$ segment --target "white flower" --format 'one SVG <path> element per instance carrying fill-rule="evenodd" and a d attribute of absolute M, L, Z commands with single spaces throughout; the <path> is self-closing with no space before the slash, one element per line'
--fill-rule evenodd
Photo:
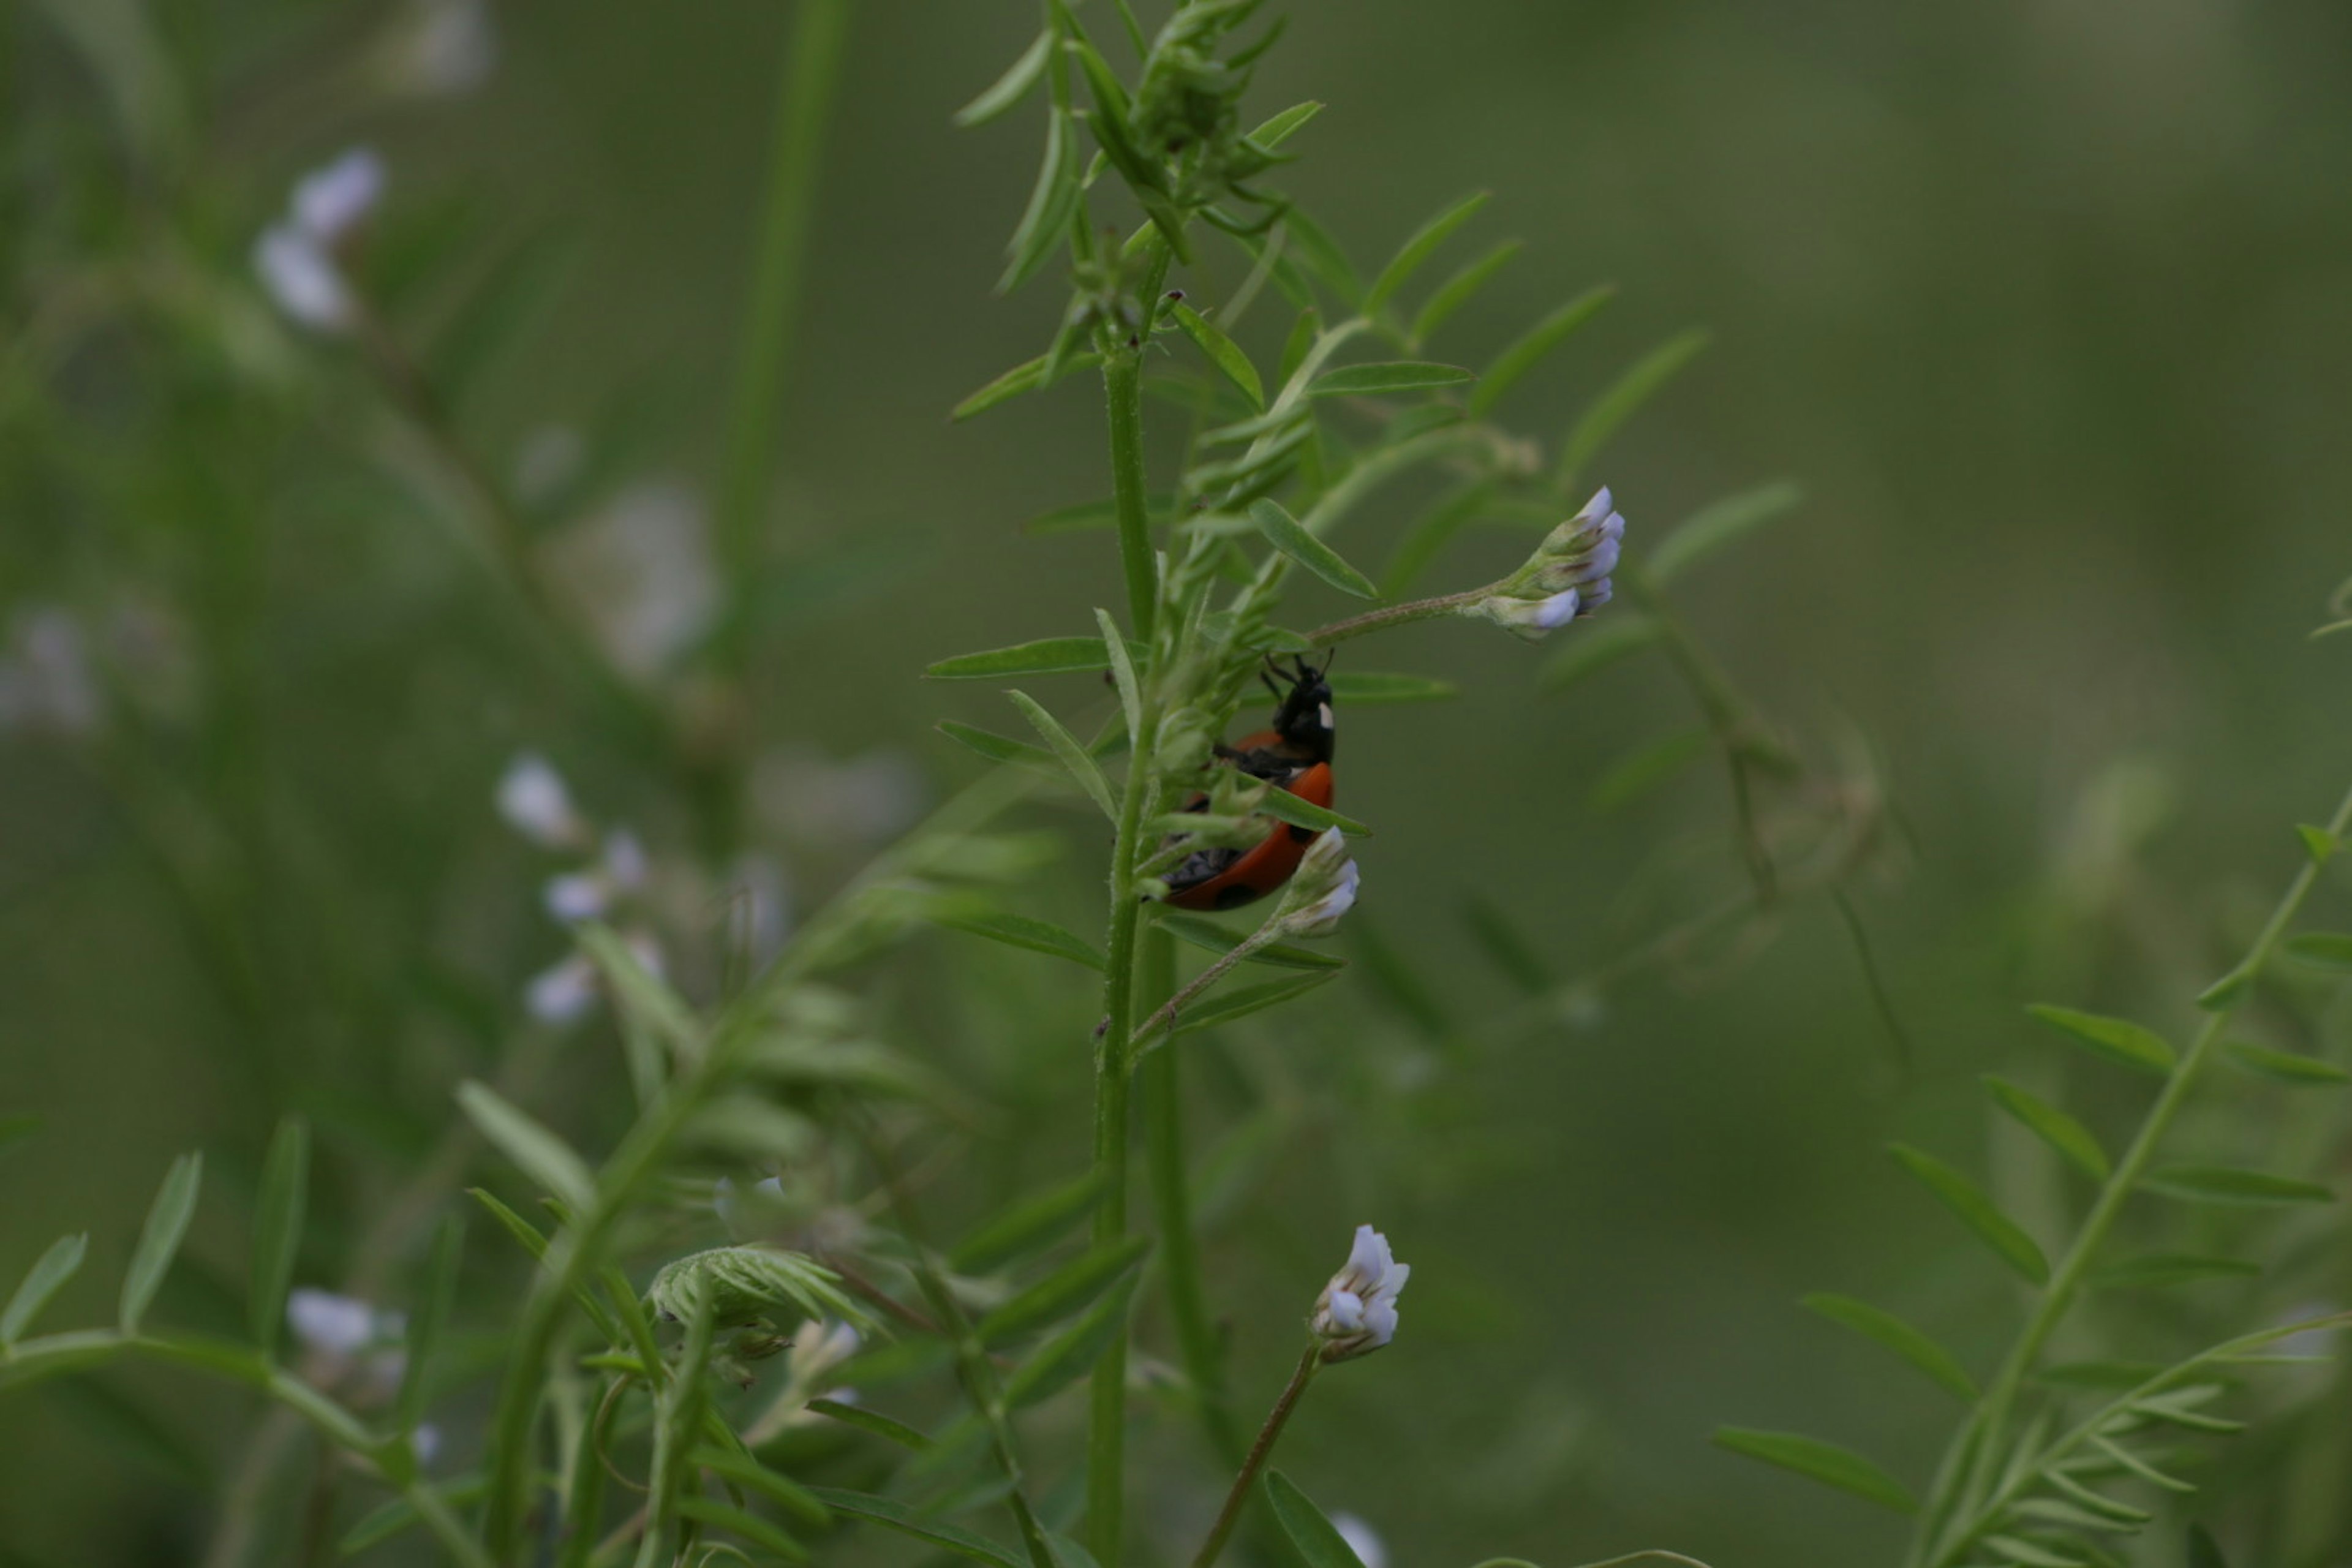
<path fill-rule="evenodd" d="M 499 814 L 524 837 L 540 847 L 552 849 L 578 847 L 588 840 L 588 826 L 572 805 L 564 780 L 542 757 L 526 752 L 514 758 L 499 783 L 496 798 Z"/>
<path fill-rule="evenodd" d="M 355 149 L 296 183 L 286 216 L 264 231 L 257 241 L 252 260 L 265 288 L 282 310 L 299 324 L 330 334 L 348 331 L 357 320 L 358 302 L 338 258 L 378 204 L 385 183 L 383 164 L 372 150 Z"/>
<path fill-rule="evenodd" d="M 349 1357 L 378 1342 L 378 1313 L 369 1303 L 313 1287 L 291 1289 L 287 1300 L 286 1313 L 289 1330 L 305 1347 L 329 1356 Z"/>
<path fill-rule="evenodd" d="M 1478 616 L 1533 641 L 1580 616 L 1591 615 L 1612 598 L 1612 575 L 1620 559 L 1625 520 L 1613 507 L 1612 493 L 1603 486 L 1578 513 L 1554 529 L 1525 565 L 1461 613 Z"/>
<path fill-rule="evenodd" d="M 526 988 L 526 1007 L 532 1017 L 544 1024 L 559 1027 L 579 1021 L 595 1007 L 599 998 L 598 977 L 593 964 L 584 955 L 574 952 L 531 978 Z"/>
<path fill-rule="evenodd" d="M 1361 1516 L 1341 1510 L 1329 1515 L 1329 1521 L 1363 1568 L 1387 1568 L 1388 1555 L 1383 1540 Z"/>
<path fill-rule="evenodd" d="M 1319 834 L 1303 856 L 1276 918 L 1286 935 L 1314 938 L 1330 935 L 1357 900 L 1360 881 L 1359 868 L 1348 851 L 1344 835 L 1336 827 Z"/>
<path fill-rule="evenodd" d="M 718 607 L 720 581 L 710 558 L 704 509 L 693 491 L 676 482 L 659 481 L 636 486 L 615 498 L 603 511 L 566 530 L 549 548 L 548 563 L 567 595 L 580 606 L 614 667 L 636 679 L 649 679 L 660 674 L 699 640 Z"/>
<path fill-rule="evenodd" d="M 385 184 L 385 172 L 381 160 L 370 148 L 352 148 L 331 163 L 305 176 L 296 184 L 289 205 L 292 228 L 331 253 L 350 240 L 380 203 Z"/>
<path fill-rule="evenodd" d="M 415 1459 L 420 1466 L 429 1466 L 442 1449 L 442 1436 L 437 1426 L 430 1423 L 420 1423 L 412 1434 L 411 1445 Z M 1372 1563 L 1368 1561 L 1365 1568 L 1380 1568 L 1379 1564 Z"/>
<path fill-rule="evenodd" d="M 53 605 L 26 611 L 15 623 L 13 656 L 0 661 L 0 726 L 51 726 L 72 733 L 93 730 L 100 720 L 102 693 L 89 658 L 89 640 L 81 624 L 71 612 Z"/>
<path fill-rule="evenodd" d="M 1388 1345 L 1398 1324 L 1397 1299 L 1410 1278 L 1410 1266 L 1396 1263 L 1386 1237 L 1368 1224 L 1358 1226 L 1347 1265 L 1330 1279 L 1318 1300 L 1310 1323 L 1314 1333 L 1325 1341 L 1322 1360 L 1337 1362 L 1366 1354 Z"/>
<path fill-rule="evenodd" d="M 649 861 L 642 844 L 634 834 L 625 828 L 609 833 L 605 840 L 604 858 L 605 874 L 617 890 L 633 891 L 643 888 L 648 878 Z"/>
<path fill-rule="evenodd" d="M 609 889 L 604 878 L 593 873 L 576 872 L 563 874 L 549 879 L 542 887 L 542 900 L 550 916 L 567 925 L 600 919 L 609 906 Z"/>

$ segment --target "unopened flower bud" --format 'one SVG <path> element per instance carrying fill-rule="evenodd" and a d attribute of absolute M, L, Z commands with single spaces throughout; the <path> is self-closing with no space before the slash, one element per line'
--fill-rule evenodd
<path fill-rule="evenodd" d="M 1398 1325 L 1397 1299 L 1410 1278 L 1410 1266 L 1396 1263 L 1386 1237 L 1368 1224 L 1358 1226 L 1347 1265 L 1329 1280 L 1318 1300 L 1309 1327 L 1325 1343 L 1320 1356 L 1328 1363 L 1351 1359 L 1387 1346 Z"/>
<path fill-rule="evenodd" d="M 1360 872 L 1349 852 L 1344 834 L 1336 828 L 1324 831 L 1310 844 L 1285 892 L 1283 904 L 1276 917 L 1285 935 L 1310 938 L 1330 935 L 1357 899 Z"/>
<path fill-rule="evenodd" d="M 1605 486 L 1574 516 L 1555 528 L 1520 569 L 1462 612 L 1485 618 L 1528 640 L 1535 640 L 1582 616 L 1591 615 L 1612 597 L 1611 575 L 1619 562 L 1625 522 Z"/>
<path fill-rule="evenodd" d="M 542 758 L 532 752 L 519 753 L 501 778 L 496 794 L 499 812 L 517 832 L 539 847 L 552 849 L 578 847 L 588 839 L 588 826 L 572 805 L 563 778 Z"/>

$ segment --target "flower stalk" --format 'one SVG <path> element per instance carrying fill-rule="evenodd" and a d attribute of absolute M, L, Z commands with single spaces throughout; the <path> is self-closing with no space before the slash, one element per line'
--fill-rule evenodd
<path fill-rule="evenodd" d="M 1213 1568 L 1239 1521 L 1249 1497 L 1284 1429 L 1323 1363 L 1323 1345 L 1318 1341 L 1307 1345 L 1285 1389 L 1276 1400 L 1235 1478 L 1212 1530 L 1192 1561 L 1192 1568 Z"/>

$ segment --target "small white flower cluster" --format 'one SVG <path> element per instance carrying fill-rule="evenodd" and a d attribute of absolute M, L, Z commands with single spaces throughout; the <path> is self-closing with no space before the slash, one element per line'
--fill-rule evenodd
<path fill-rule="evenodd" d="M 1625 520 L 1614 510 L 1611 491 L 1603 486 L 1575 516 L 1554 528 L 1528 563 L 1468 610 L 1533 641 L 1582 616 L 1590 616 L 1609 601 L 1612 593 L 1611 575 L 1619 561 Z"/>
<path fill-rule="evenodd" d="M 294 1338 L 310 1354 L 308 1371 L 320 1387 L 347 1390 L 374 1398 L 389 1398 L 405 1376 L 404 1315 L 395 1310 L 380 1310 L 364 1301 L 317 1288 L 300 1287 L 289 1291 L 286 1305 L 287 1324 Z"/>
<path fill-rule="evenodd" d="M 1398 1326 L 1397 1299 L 1410 1278 L 1411 1267 L 1396 1262 L 1386 1237 L 1368 1224 L 1358 1226 L 1347 1265 L 1329 1280 L 1318 1299 L 1309 1326 L 1323 1342 L 1321 1359 L 1328 1363 L 1365 1355 L 1390 1344 Z"/>
<path fill-rule="evenodd" d="M 542 563 L 562 593 L 577 608 L 614 666 L 633 679 L 648 682 L 671 672 L 704 639 L 719 608 L 722 586 L 712 555 L 705 506 L 694 489 L 673 479 L 652 479 L 628 486 L 594 511 L 568 524 L 544 545 Z"/>
<path fill-rule="evenodd" d="M 650 880 L 650 865 L 640 842 L 625 828 L 604 834 L 600 847 L 594 826 L 575 807 L 563 778 L 543 757 L 527 752 L 514 758 L 499 783 L 495 795 L 499 814 L 517 833 L 540 849 L 576 858 L 572 868 L 550 877 L 541 887 L 541 902 L 551 918 L 567 926 L 615 917 L 641 900 Z M 575 951 L 528 982 L 525 1005 L 535 1019 L 556 1027 L 574 1023 L 593 1011 L 601 994 L 596 967 L 585 954 Z M 658 976 L 663 971 L 662 953 L 649 928 L 640 921 L 623 933 L 641 964 Z"/>
<path fill-rule="evenodd" d="M 1286 889 L 1275 920 L 1284 936 L 1317 938 L 1331 935 L 1358 897 L 1360 876 L 1341 832 L 1335 828 L 1324 831 L 1310 844 Z"/>
<path fill-rule="evenodd" d="M 380 201 L 385 184 L 384 165 L 372 150 L 357 147 L 299 181 L 293 188 L 286 214 L 259 236 L 253 253 L 254 267 L 269 296 L 288 317 L 302 326 L 328 334 L 348 333 L 358 321 L 359 301 L 344 269 L 344 260 Z"/>

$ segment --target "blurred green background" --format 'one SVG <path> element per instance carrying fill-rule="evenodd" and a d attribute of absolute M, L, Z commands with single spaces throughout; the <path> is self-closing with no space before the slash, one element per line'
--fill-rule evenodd
<path fill-rule="evenodd" d="M 1514 397 L 1517 425 L 1553 433 L 1634 353 L 1694 321 L 1715 345 L 1603 462 L 1636 544 L 1724 491 L 1792 476 L 1805 505 L 1691 581 L 1684 609 L 1750 697 L 1818 761 L 1874 750 L 1901 826 L 1853 898 L 1916 1060 L 1903 1073 L 1836 910 L 1801 898 L 1734 947 L 1612 991 L 1599 1009 L 1474 1049 L 1434 1050 L 1360 974 L 1311 1017 L 1223 1042 L 1294 1117 L 1210 1258 L 1247 1409 L 1274 1393 L 1301 1307 L 1368 1218 L 1416 1269 L 1397 1347 L 1318 1391 L 1285 1463 L 1324 1503 L 1370 1519 L 1401 1565 L 1512 1555 L 1555 1566 L 1654 1544 L 1748 1568 L 1887 1560 L 1901 1523 L 1710 1448 L 1714 1423 L 1802 1427 L 1923 1471 L 1952 1412 L 1793 1303 L 1821 1287 L 1910 1310 L 1979 1363 L 2002 1344 L 2015 1306 L 1991 1268 L 1879 1153 L 1888 1137 L 1924 1140 L 1981 1169 L 1977 1071 L 2056 1075 L 2018 1007 L 2046 997 L 2178 1025 L 2341 784 L 2352 641 L 2305 641 L 2352 560 L 2352 10 L 2326 4 L 1948 4 L 1297 0 L 1255 101 L 1327 100 L 1282 180 L 1364 264 L 1468 188 L 1498 193 L 1476 233 L 1523 235 L 1530 249 L 1433 348 L 1474 365 L 1564 297 L 1614 279 L 1618 306 Z M 152 58 L 109 30 L 121 1 L 50 0 L 5 17 L 7 342 L 0 429 L 0 604 L 21 666 L 47 605 L 116 631 L 118 689 L 79 729 L 14 715 L 0 749 L 0 1103 L 42 1125 L 0 1156 L 0 1276 L 72 1228 L 117 1265 L 170 1153 L 201 1143 L 217 1173 L 176 1310 L 234 1319 L 243 1200 L 271 1122 L 291 1106 L 320 1121 L 322 1214 L 360 1213 L 444 1116 L 447 1089 L 516 1018 L 521 984 L 563 950 L 490 793 L 515 749 L 547 752 L 600 816 L 629 820 L 658 855 L 692 847 L 677 795 L 545 680 L 346 351 L 276 331 L 245 263 L 291 178 L 357 141 L 380 149 L 393 177 L 376 253 L 397 328 L 467 362 L 455 420 L 501 474 L 552 426 L 584 437 L 583 509 L 646 479 L 713 488 L 788 6 L 733 0 L 499 4 L 489 76 L 466 93 L 383 92 L 363 63 L 399 7 L 229 0 L 149 5 Z M 931 721 L 1004 722 L 995 692 L 920 684 L 929 659 L 1086 626 L 1119 589 L 1108 535 L 1024 538 L 1023 519 L 1104 492 L 1100 406 L 1084 378 L 962 426 L 944 410 L 1049 338 L 1057 295 L 988 291 L 1034 170 L 1034 114 L 961 133 L 948 121 L 1032 36 L 1026 5 L 859 3 L 825 172 L 771 525 L 786 563 L 751 721 L 784 773 L 885 752 L 940 794 L 974 771 Z M 1558 979 L 1598 965 L 1674 917 L 1657 869 L 1738 888 L 1724 784 L 1708 766 L 1624 811 L 1589 798 L 1612 761 L 1692 715 L 1660 663 L 1545 694 L 1529 649 L 1466 625 L 1400 632 L 1360 662 L 1459 680 L 1458 701 L 1343 713 L 1344 808 L 1372 822 L 1363 910 L 1468 1030 L 1520 1005 L 1462 917 L 1474 894 L 1511 913 Z M 163 1373 L 11 1398 L 0 1410 L 0 1553 L 43 1564 L 194 1563 L 247 1407 Z M 991 1175 L 1050 1176 L 1081 1158 L 1084 990 L 938 937 L 896 979 L 911 1040 L 1051 1136 Z M 856 865 L 842 834 L 786 807 L 758 829 L 805 902 Z M 1198 1510 L 1217 1483 L 1173 1421 L 1147 1468 L 1139 1531 Z M 530 251 L 493 314 L 522 330 L 478 353 L 458 300 L 512 245 Z M 590 1109 L 617 1096 L 618 1059 L 596 1026 L 564 1058 L 562 1096 Z M 1082 826 L 1041 911 L 1086 921 L 1100 851 Z M 1525 539 L 1474 533 L 1431 581 L 1451 588 L 1509 566 Z M 327 1229 L 304 1277 L 350 1268 Z M 58 1321 L 107 1310 L 85 1279 Z M 2088 1081 L 2093 1119 L 2137 1101 Z M 1393 504 L 1362 525 L 1382 543 L 1407 520 Z"/>

